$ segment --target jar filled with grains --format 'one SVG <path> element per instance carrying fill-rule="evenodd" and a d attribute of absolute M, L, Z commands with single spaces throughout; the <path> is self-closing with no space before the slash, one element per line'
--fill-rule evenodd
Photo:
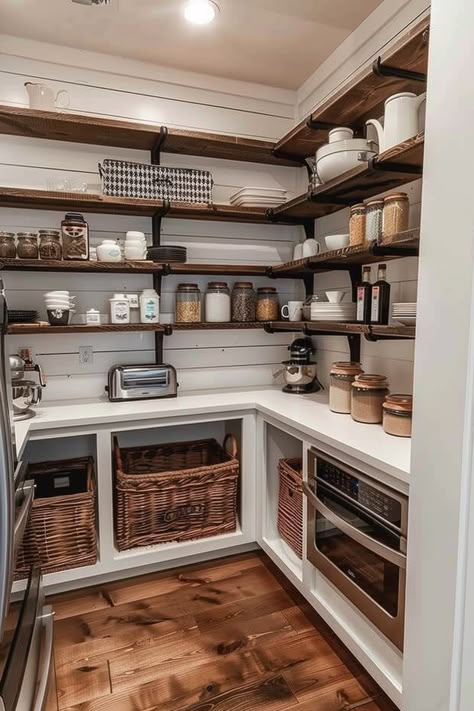
<path fill-rule="evenodd" d="M 378 200 L 371 200 L 366 203 L 366 207 L 367 211 L 366 216 L 366 242 L 373 244 L 379 243 L 382 237 L 384 201 L 382 198 Z"/>
<path fill-rule="evenodd" d="M 205 298 L 205 314 L 206 322 L 214 323 L 219 322 L 224 323 L 230 321 L 231 315 L 231 305 L 230 292 L 226 282 L 209 282 Z"/>
<path fill-rule="evenodd" d="M 232 294 L 232 322 L 254 322 L 256 319 L 256 295 L 251 282 L 235 282 Z"/>
<path fill-rule="evenodd" d="M 412 421 L 413 399 L 411 395 L 388 395 L 383 406 L 383 428 L 386 433 L 394 436 L 403 437 L 411 437 L 412 425 Z"/>
<path fill-rule="evenodd" d="M 352 362 L 334 362 L 330 371 L 330 381 L 329 404 L 330 410 L 337 413 L 347 414 L 351 414 L 351 406 L 352 384 L 356 376 L 364 374 L 360 363 Z"/>
<path fill-rule="evenodd" d="M 0 258 L 9 258 L 14 259 L 16 255 L 15 234 L 10 232 L 0 231 Z"/>
<path fill-rule="evenodd" d="M 184 283 L 178 285 L 176 296 L 176 310 L 175 317 L 177 323 L 197 323 L 201 322 L 201 293 L 197 284 L 192 284 Z"/>
<path fill-rule="evenodd" d="M 60 237 L 60 232 L 57 230 L 39 230 L 39 237 L 40 242 L 39 247 L 39 255 L 41 259 L 50 260 L 62 260 L 62 247 Z"/>
<path fill-rule="evenodd" d="M 382 422 L 383 416 L 383 404 L 387 395 L 389 394 L 389 388 L 387 378 L 381 375 L 375 375 L 359 374 L 354 380 L 352 384 L 351 415 L 354 420 L 362 423 L 373 424 L 378 424 Z"/>
<path fill-rule="evenodd" d="M 383 239 L 392 237 L 398 233 L 408 230 L 409 224 L 409 199 L 407 193 L 395 193 L 388 196 L 384 199 L 383 226 Z"/>
<path fill-rule="evenodd" d="M 257 289 L 256 320 L 260 322 L 265 321 L 274 321 L 278 320 L 279 314 L 279 302 L 277 290 L 273 287 L 265 287 Z"/>
<path fill-rule="evenodd" d="M 350 246 L 360 246 L 364 244 L 366 236 L 366 205 L 362 204 L 357 204 L 351 207 L 351 212 L 349 224 L 350 242 Z"/>
<path fill-rule="evenodd" d="M 19 258 L 24 259 L 37 259 L 39 255 L 38 244 L 38 237 L 37 233 L 31 232 L 17 233 L 17 253 Z"/>

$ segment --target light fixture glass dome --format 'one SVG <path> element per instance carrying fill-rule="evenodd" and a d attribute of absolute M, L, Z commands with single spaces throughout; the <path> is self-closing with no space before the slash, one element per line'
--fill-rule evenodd
<path fill-rule="evenodd" d="M 217 4 L 211 0 L 188 0 L 184 8 L 184 17 L 190 22 L 194 24 L 201 25 L 208 24 L 214 20 L 219 10 L 219 8 Z"/>

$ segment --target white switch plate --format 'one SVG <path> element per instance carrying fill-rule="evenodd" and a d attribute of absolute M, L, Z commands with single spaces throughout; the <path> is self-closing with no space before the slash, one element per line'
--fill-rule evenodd
<path fill-rule="evenodd" d="M 83 365 L 89 364 L 93 363 L 93 346 L 79 346 L 79 363 Z"/>

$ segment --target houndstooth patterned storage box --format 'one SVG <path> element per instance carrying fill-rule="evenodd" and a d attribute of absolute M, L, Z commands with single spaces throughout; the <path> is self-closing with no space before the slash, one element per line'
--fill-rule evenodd
<path fill-rule="evenodd" d="M 212 190 L 214 182 L 210 172 L 201 170 L 176 168 L 169 168 L 161 166 L 109 159 L 105 159 L 99 166 L 99 171 L 102 178 L 102 188 L 103 194 L 118 197 L 143 198 L 207 204 L 212 204 Z"/>

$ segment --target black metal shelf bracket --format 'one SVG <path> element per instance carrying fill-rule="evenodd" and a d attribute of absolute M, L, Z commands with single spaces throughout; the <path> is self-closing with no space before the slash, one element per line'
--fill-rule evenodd
<path fill-rule="evenodd" d="M 161 157 L 161 152 L 163 149 L 167 139 L 169 133 L 167 126 L 161 126 L 160 133 L 157 137 L 151 149 L 151 163 L 154 165 L 160 165 Z"/>
<path fill-rule="evenodd" d="M 348 334 L 347 337 L 349 346 L 350 356 L 350 361 L 358 363 L 361 361 L 361 336 L 358 334 Z"/>
<path fill-rule="evenodd" d="M 294 154 L 281 148 L 274 147 L 271 152 L 274 157 L 290 161 L 300 163 L 302 167 L 305 163 L 305 159 L 301 156 L 297 154 Z"/>
<path fill-rule="evenodd" d="M 315 119 L 313 119 L 311 115 L 306 121 L 306 127 L 312 130 L 318 130 L 327 131 L 331 130 L 340 126 L 340 124 L 322 121 Z"/>
<path fill-rule="evenodd" d="M 164 335 L 167 336 L 171 336 L 173 332 L 173 329 L 171 324 L 164 324 Z"/>
<path fill-rule="evenodd" d="M 405 173 L 411 175 L 423 175 L 423 167 L 421 166 L 399 163 L 395 161 L 385 161 L 379 162 L 376 160 L 372 160 L 371 166 L 374 170 L 384 172 L 390 172 Z"/>
<path fill-rule="evenodd" d="M 415 257 L 419 256 L 419 249 L 416 247 L 406 247 L 404 248 L 395 244 L 393 245 L 374 245 L 369 249 L 370 253 L 374 256 L 383 258 L 388 256 L 401 257 Z"/>
<path fill-rule="evenodd" d="M 426 74 L 389 65 L 383 63 L 380 56 L 373 63 L 372 70 L 375 75 L 382 78 L 386 78 L 386 77 L 402 79 L 426 84 L 427 80 L 427 76 Z"/>

